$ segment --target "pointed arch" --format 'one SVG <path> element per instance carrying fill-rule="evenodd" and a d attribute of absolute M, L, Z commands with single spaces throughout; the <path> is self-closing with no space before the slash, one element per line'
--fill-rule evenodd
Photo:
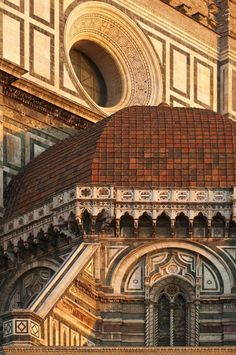
<path fill-rule="evenodd" d="M 144 245 L 142 245 L 136 248 L 131 251 L 119 262 L 117 264 L 112 274 L 109 271 L 107 281 L 113 288 L 115 293 L 119 294 L 121 291 L 123 276 L 126 274 L 127 270 L 137 263 L 137 260 L 149 253 L 167 248 L 188 250 L 200 255 L 206 258 L 209 262 L 214 264 L 222 278 L 223 285 L 223 289 L 225 293 L 230 293 L 231 289 L 234 285 L 234 277 L 228 265 L 220 255 L 211 249 L 204 245 L 200 245 L 192 241 L 170 240 L 163 241 L 163 240 L 159 242 L 156 240 Z"/>
<path fill-rule="evenodd" d="M 133 217 L 126 212 L 121 218 L 120 221 L 120 233 L 121 237 L 134 237 L 134 221 Z"/>
<path fill-rule="evenodd" d="M 103 208 L 100 213 L 99 212 L 96 218 L 95 227 L 95 233 L 96 235 L 101 233 L 102 229 L 102 226 L 105 221 L 107 217 L 107 213 Z"/>
<path fill-rule="evenodd" d="M 183 238 L 187 238 L 189 234 L 189 220 L 187 216 L 182 213 L 181 213 L 176 217 L 175 222 L 175 237 Z"/>
<path fill-rule="evenodd" d="M 200 213 L 194 218 L 193 223 L 193 237 L 197 237 L 195 238 L 201 237 L 203 238 L 207 236 L 208 224 L 207 218 L 201 213 Z"/>
<path fill-rule="evenodd" d="M 153 233 L 153 225 L 152 218 L 145 212 L 139 217 L 138 222 L 138 236 L 141 237 L 151 237 Z"/>
<path fill-rule="evenodd" d="M 218 211 L 217 214 L 212 218 L 211 229 L 211 234 L 213 238 L 221 238 L 225 236 L 225 219 Z"/>
<path fill-rule="evenodd" d="M 156 235 L 159 237 L 167 237 L 165 238 L 171 237 L 171 220 L 169 216 L 164 212 L 162 214 L 157 217 L 156 224 Z"/>
<path fill-rule="evenodd" d="M 81 218 L 83 229 L 86 234 L 86 235 L 90 235 L 91 234 L 92 220 L 92 216 L 87 210 L 87 208 L 82 214 L 82 218 Z"/>

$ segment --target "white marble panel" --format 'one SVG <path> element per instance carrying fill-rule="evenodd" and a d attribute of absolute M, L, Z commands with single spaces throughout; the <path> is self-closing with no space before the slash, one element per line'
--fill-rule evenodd
<path fill-rule="evenodd" d="M 173 50 L 173 87 L 178 90 L 184 93 L 185 95 L 187 92 L 187 56 L 176 50 Z"/>
<path fill-rule="evenodd" d="M 33 47 L 34 53 L 33 57 L 34 73 L 46 78 L 50 81 L 51 73 L 50 71 L 51 67 L 51 63 L 50 59 L 51 53 L 50 54 L 51 44 L 51 38 L 45 34 L 40 32 L 36 30 L 34 30 L 34 36 Z"/>
<path fill-rule="evenodd" d="M 20 65 L 20 21 L 17 20 L 5 14 L 4 13 L 2 19 L 3 37 L 3 58 L 15 63 L 16 64 Z M 14 50 L 11 49 L 14 47 Z"/>
<path fill-rule="evenodd" d="M 48 22 L 50 22 L 50 0 L 34 0 L 33 5 L 33 14 L 38 17 Z"/>
<path fill-rule="evenodd" d="M 210 68 L 205 66 L 200 63 L 197 63 L 197 100 L 209 106 L 210 106 L 211 102 L 211 73 Z"/>

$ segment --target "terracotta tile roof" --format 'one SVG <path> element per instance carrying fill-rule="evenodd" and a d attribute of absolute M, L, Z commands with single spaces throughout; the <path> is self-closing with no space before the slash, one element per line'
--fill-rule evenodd
<path fill-rule="evenodd" d="M 117 186 L 148 187 L 230 187 L 236 184 L 236 142 L 236 123 L 218 114 L 208 110 L 191 108 L 172 108 L 165 105 L 161 105 L 157 107 L 132 107 L 124 109 L 96 124 L 80 132 L 75 136 L 57 144 L 49 149 L 27 165 L 25 169 L 14 179 L 7 189 L 6 198 L 7 207 L 5 216 L 8 217 L 26 212 L 36 205 L 44 202 L 52 197 L 53 193 L 66 189 L 78 183 L 113 184 Z"/>

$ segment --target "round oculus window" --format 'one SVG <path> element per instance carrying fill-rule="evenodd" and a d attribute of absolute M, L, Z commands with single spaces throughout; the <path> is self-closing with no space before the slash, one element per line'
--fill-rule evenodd
<path fill-rule="evenodd" d="M 112 107 L 120 102 L 122 95 L 122 84 L 121 75 L 114 59 L 103 47 L 92 41 L 86 40 L 82 40 L 75 44 L 74 44 L 69 53 L 72 66 L 77 77 L 80 83 L 86 92 L 96 104 L 102 107 Z"/>

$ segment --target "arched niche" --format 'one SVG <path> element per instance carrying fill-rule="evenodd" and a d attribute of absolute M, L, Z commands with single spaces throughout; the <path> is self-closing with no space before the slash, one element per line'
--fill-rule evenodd
<path fill-rule="evenodd" d="M 211 236 L 214 238 L 221 238 L 225 236 L 225 218 L 219 213 L 218 213 L 212 218 L 211 229 Z"/>
<path fill-rule="evenodd" d="M 146 213 L 143 214 L 143 215 L 139 217 L 138 222 L 138 237 L 151 237 L 153 233 L 153 227 L 152 218 Z"/>
<path fill-rule="evenodd" d="M 161 214 L 161 215 L 157 217 L 156 224 L 156 236 L 159 237 L 167 237 L 165 238 L 171 237 L 171 221 L 169 217 L 164 213 Z"/>
<path fill-rule="evenodd" d="M 198 238 L 203 238 L 207 237 L 208 224 L 207 219 L 204 215 L 200 213 L 194 218 L 193 223 L 193 237 Z"/>
<path fill-rule="evenodd" d="M 92 215 L 86 210 L 85 210 L 82 215 L 82 216 L 81 220 L 83 229 L 86 235 L 90 235 L 91 234 L 92 220 Z"/>
<path fill-rule="evenodd" d="M 131 238 L 129 237 L 134 237 L 134 220 L 132 216 L 131 217 L 128 213 L 124 213 L 126 214 L 122 216 L 120 220 L 120 236 L 122 237 Z"/>
<path fill-rule="evenodd" d="M 180 238 L 187 238 L 189 233 L 189 221 L 188 217 L 187 217 L 182 213 L 181 213 L 176 217 L 175 222 L 175 237 Z"/>

